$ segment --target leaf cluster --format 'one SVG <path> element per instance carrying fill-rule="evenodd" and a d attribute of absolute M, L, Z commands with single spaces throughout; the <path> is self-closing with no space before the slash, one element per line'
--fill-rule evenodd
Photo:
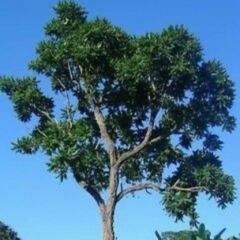
<path fill-rule="evenodd" d="M 0 239 L 3 240 L 21 240 L 18 236 L 16 232 L 12 230 L 9 226 L 5 225 L 4 223 L 0 221 Z"/>

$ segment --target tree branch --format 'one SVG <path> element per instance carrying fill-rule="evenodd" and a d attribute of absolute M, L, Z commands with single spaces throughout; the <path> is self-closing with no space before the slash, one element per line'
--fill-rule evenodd
<path fill-rule="evenodd" d="M 86 182 L 82 181 L 78 183 L 80 184 L 80 186 L 85 190 L 94 198 L 98 205 L 103 204 L 105 204 L 104 200 L 103 200 L 98 191 L 97 191 L 93 188 L 89 186 Z"/>
<path fill-rule="evenodd" d="M 96 102 L 93 96 L 88 92 L 89 90 L 84 86 L 84 82 L 83 81 L 82 88 L 85 93 L 89 103 L 93 109 L 94 115 L 97 123 L 100 130 L 101 137 L 102 139 L 106 144 L 108 148 L 109 155 L 111 164 L 115 164 L 116 163 L 117 155 L 117 151 L 115 145 L 108 132 L 106 125 L 105 120 L 100 108 L 95 102 Z M 79 65 L 80 70 L 80 72 L 82 68 Z"/>
<path fill-rule="evenodd" d="M 70 75 L 70 79 L 73 80 L 73 76 L 71 68 L 69 61 L 67 62 L 69 74 Z"/>
<path fill-rule="evenodd" d="M 129 194 L 132 193 L 143 190 L 148 190 L 150 189 L 155 191 L 159 193 L 160 193 L 164 190 L 159 186 L 154 184 L 148 183 L 139 183 L 141 184 L 137 184 L 127 188 L 121 191 L 117 196 L 117 201 L 119 201 L 124 197 Z"/>
<path fill-rule="evenodd" d="M 177 185 L 179 181 L 177 181 L 173 186 L 167 187 L 160 187 L 159 185 L 151 183 L 142 183 L 134 185 L 123 190 L 117 195 L 117 201 L 119 201 L 124 197 L 129 194 L 132 193 L 143 190 L 153 190 L 158 193 L 161 193 L 169 191 L 173 191 L 190 192 L 194 192 L 207 191 L 209 190 L 205 187 L 203 186 L 187 187 L 189 188 L 179 187 Z"/>
<path fill-rule="evenodd" d="M 172 187 L 165 189 L 168 190 L 173 190 L 185 192 L 197 192 L 204 191 L 208 191 L 207 187 L 202 186 L 188 187 L 189 188 L 180 187 L 174 186 L 176 187 Z"/>
<path fill-rule="evenodd" d="M 39 114 L 40 114 L 46 117 L 52 122 L 56 123 L 58 126 L 58 121 L 54 118 L 50 116 L 50 114 L 46 111 L 43 110 L 39 108 L 34 104 L 31 104 L 31 105 L 35 110 L 39 112 Z"/>
<path fill-rule="evenodd" d="M 76 181 L 79 185 L 91 195 L 96 202 L 99 207 L 101 211 L 101 212 L 105 211 L 105 205 L 106 207 L 104 199 L 102 198 L 99 192 L 92 187 L 90 186 L 84 181 L 79 180 L 76 173 L 75 175 L 73 172 Z"/>
<path fill-rule="evenodd" d="M 157 114 L 153 117 L 151 114 L 150 117 L 148 129 L 145 136 L 143 141 L 137 146 L 131 150 L 128 151 L 122 154 L 118 159 L 118 167 L 119 167 L 123 164 L 131 157 L 137 154 L 138 153 L 147 146 L 150 145 L 151 145 L 161 140 L 166 137 L 167 137 L 171 134 L 174 133 L 175 130 L 172 130 L 169 134 L 168 136 L 158 136 L 154 138 L 151 139 L 154 123 L 156 118 Z"/>
<path fill-rule="evenodd" d="M 151 136 L 152 134 L 155 118 L 155 117 L 157 117 L 152 115 L 154 114 L 150 113 L 149 123 L 147 131 L 143 140 L 140 144 L 131 150 L 128 151 L 124 153 L 119 157 L 118 162 L 118 167 L 120 167 L 126 160 L 140 152 L 141 150 L 149 144 L 151 144 L 155 142 L 160 140 L 161 138 L 162 137 L 155 138 L 150 141 Z"/>
<path fill-rule="evenodd" d="M 157 136 L 159 137 L 156 137 L 150 140 L 147 145 L 150 145 L 155 143 L 161 140 L 162 138 L 162 136 Z"/>
<path fill-rule="evenodd" d="M 46 134 L 38 128 L 37 129 L 37 130 L 43 137 L 48 138 Z"/>
<path fill-rule="evenodd" d="M 66 106 L 67 116 L 70 130 L 72 128 L 74 119 L 74 112 L 72 108 L 73 108 L 71 103 L 69 95 L 66 87 L 60 79 L 57 79 L 60 84 L 64 90 L 66 92 L 60 91 L 63 97 L 65 98 L 66 102 Z M 72 79 L 72 75 L 69 76 L 71 76 L 71 80 Z M 69 68 L 70 68 L 69 64 L 68 63 Z M 70 72 L 71 75 L 71 71 L 69 70 Z"/>
<path fill-rule="evenodd" d="M 104 140 L 107 145 L 109 153 L 111 163 L 113 164 L 116 163 L 117 154 L 116 153 L 116 149 L 115 145 L 113 141 L 109 135 L 107 130 L 105 120 L 102 113 L 100 109 L 94 102 L 88 95 L 90 103 L 92 106 L 94 110 L 94 115 L 100 130 L 101 136 L 103 140 Z"/>

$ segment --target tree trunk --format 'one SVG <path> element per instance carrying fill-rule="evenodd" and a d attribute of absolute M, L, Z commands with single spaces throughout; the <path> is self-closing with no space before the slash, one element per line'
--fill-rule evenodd
<path fill-rule="evenodd" d="M 115 205 L 113 206 L 107 207 L 102 215 L 103 233 L 103 240 L 115 240 L 114 225 L 114 221 Z"/>

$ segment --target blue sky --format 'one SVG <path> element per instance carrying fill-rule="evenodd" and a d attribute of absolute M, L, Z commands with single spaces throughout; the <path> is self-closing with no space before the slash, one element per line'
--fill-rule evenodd
<path fill-rule="evenodd" d="M 39 154 L 35 156 L 22 156 L 11 151 L 11 142 L 28 131 L 29 126 L 25 126 L 17 121 L 10 104 L 5 96 L 0 95 L 0 157 L 0 219 L 15 228 L 19 233 L 23 240 L 96 240 L 101 239 L 101 229 L 99 213 L 94 201 L 76 185 L 71 178 L 62 184 L 56 179 L 54 175 L 47 172 L 46 159 L 43 155 Z M 239 121 L 240 70 L 239 66 L 240 60 L 240 21 L 239 14 L 240 0 L 148 0 L 114 0 L 76 0 L 86 7 L 91 18 L 97 16 L 106 17 L 115 24 L 122 27 L 130 33 L 138 35 L 153 31 L 160 31 L 171 24 L 183 24 L 201 40 L 206 59 L 217 58 L 224 64 L 236 85 L 236 92 L 237 96 L 233 112 Z M 51 8 L 58 1 L 52 0 L 31 1 L 27 0 L 2 0 L 0 6 L 0 74 L 18 76 L 30 75 L 26 65 L 34 57 L 36 44 L 43 38 L 43 25 L 54 16 Z M 119 240 L 126 240 L 130 239 L 147 240 L 154 239 L 154 231 L 178 230 L 189 227 L 187 222 L 176 223 L 163 212 L 159 196 L 142 194 L 134 198 L 127 198 L 118 206 L 116 220 L 116 230 Z M 239 233 L 240 205 L 240 189 L 236 192 L 239 198 L 234 204 L 223 211 L 217 208 L 213 201 L 209 201 L 204 197 L 200 197 L 198 207 L 201 221 L 206 223 L 209 229 L 216 233 L 224 227 L 227 227 L 226 236 Z M 236 180 L 236 186 L 240 187 L 240 179 L 239 175 L 240 165 L 239 159 L 240 153 L 239 143 L 240 139 L 238 128 L 233 134 L 221 134 L 225 142 L 225 146 L 221 154 L 226 172 L 234 176 Z"/>

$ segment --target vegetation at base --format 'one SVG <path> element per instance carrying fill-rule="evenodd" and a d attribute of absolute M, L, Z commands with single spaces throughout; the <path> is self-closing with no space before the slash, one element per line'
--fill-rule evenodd
<path fill-rule="evenodd" d="M 211 233 L 210 231 L 206 229 L 205 224 L 200 224 L 200 225 L 197 230 L 183 230 L 175 232 L 171 231 L 164 232 L 160 234 L 156 230 L 155 233 L 157 240 L 223 240 L 222 235 L 226 230 L 226 228 L 222 229 L 219 233 L 212 237 L 211 238 Z M 240 238 L 235 236 L 233 236 L 226 239 L 227 240 L 240 240 Z"/>

